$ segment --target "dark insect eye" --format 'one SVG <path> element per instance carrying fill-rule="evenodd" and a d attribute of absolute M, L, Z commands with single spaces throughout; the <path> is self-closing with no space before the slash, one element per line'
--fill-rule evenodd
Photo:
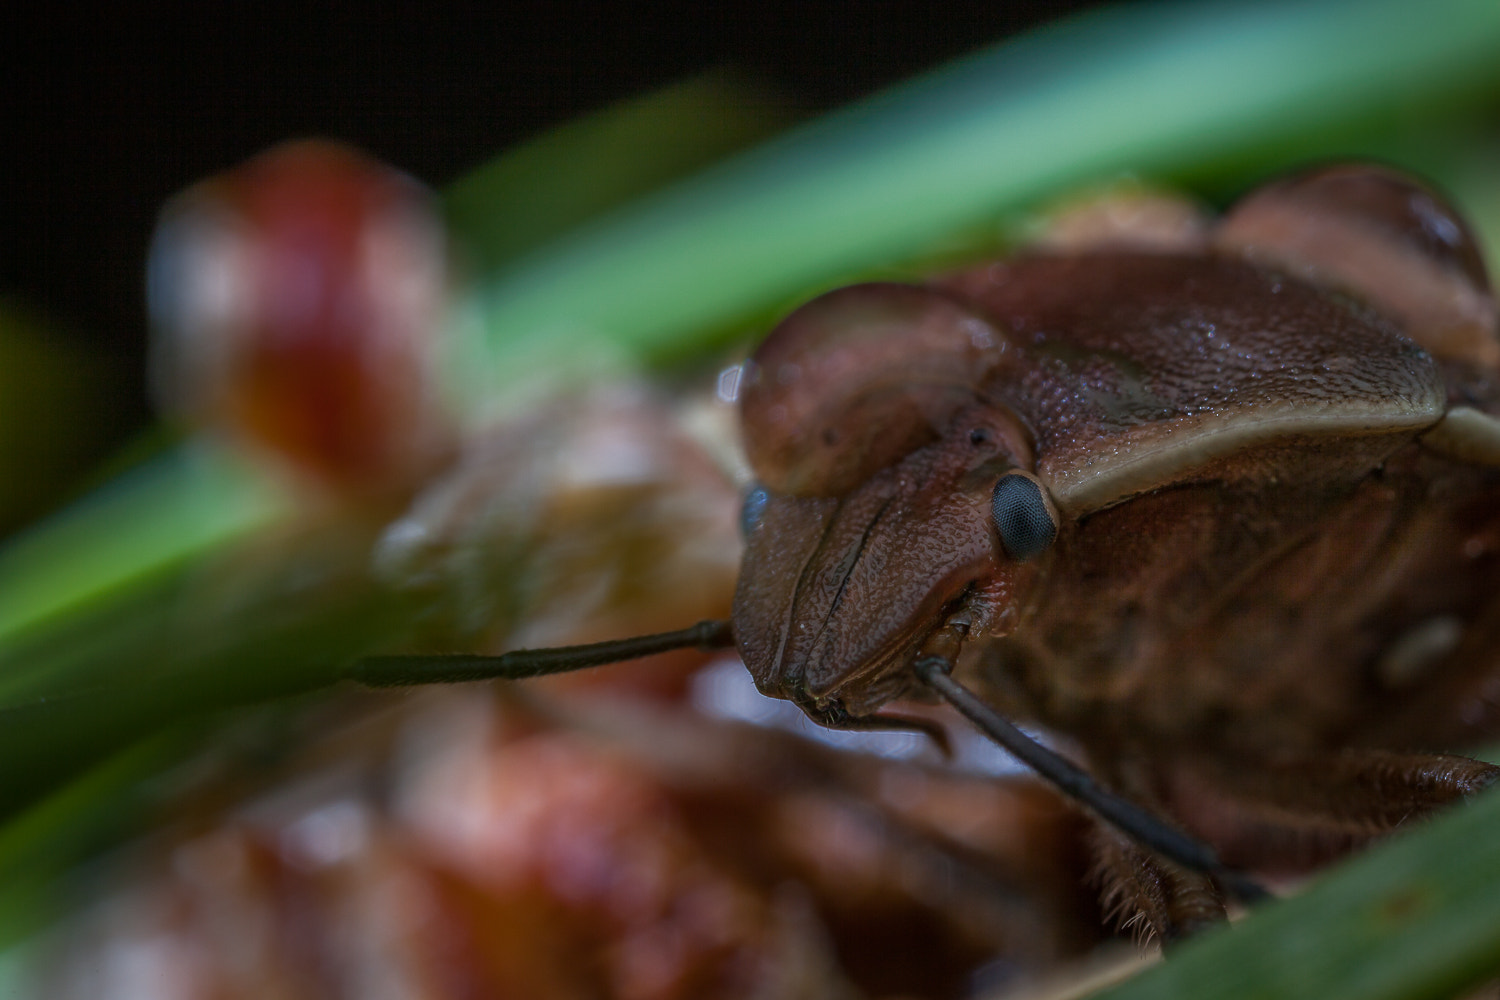
<path fill-rule="evenodd" d="M 755 486 L 746 494 L 742 507 L 740 517 L 740 525 L 743 535 L 749 536 L 759 524 L 769 500 L 769 494 L 766 488 L 759 486 Z"/>
<path fill-rule="evenodd" d="M 984 444 L 989 441 L 989 434 L 984 428 L 975 428 L 970 431 L 968 437 L 970 444 L 977 447 Z"/>
<path fill-rule="evenodd" d="M 1027 472 L 1011 472 L 999 478 L 992 495 L 992 514 L 1004 549 L 1010 557 L 1019 561 L 1027 561 L 1045 550 L 1055 538 L 1058 528 L 1057 516 L 1039 482 Z"/>

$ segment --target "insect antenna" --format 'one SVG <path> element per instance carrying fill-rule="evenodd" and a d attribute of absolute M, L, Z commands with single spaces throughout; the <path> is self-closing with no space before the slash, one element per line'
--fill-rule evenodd
<path fill-rule="evenodd" d="M 498 656 L 462 654 L 368 656 L 351 664 L 344 677 L 367 687 L 394 687 L 501 679 L 521 679 L 566 672 L 635 659 L 683 648 L 697 648 L 706 652 L 732 646 L 734 641 L 729 620 L 707 620 L 680 630 L 582 645 L 530 650 L 516 650 Z"/>
<path fill-rule="evenodd" d="M 1099 785 L 1088 773 L 1055 752 L 1039 744 L 950 676 L 955 664 L 949 656 L 927 654 L 918 658 L 913 667 L 918 677 L 982 731 L 1045 780 L 1139 844 L 1173 862 L 1211 877 L 1219 886 L 1241 902 L 1249 904 L 1269 897 L 1269 892 L 1253 880 L 1223 865 L 1211 848 L 1139 806 Z"/>

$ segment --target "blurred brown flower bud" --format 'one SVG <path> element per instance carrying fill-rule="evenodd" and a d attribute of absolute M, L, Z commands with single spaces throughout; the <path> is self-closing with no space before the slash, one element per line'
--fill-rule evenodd
<path fill-rule="evenodd" d="M 155 334 L 152 375 L 159 400 L 166 409 L 234 439 L 339 493 L 367 493 L 408 487 L 446 452 L 452 431 L 437 388 L 435 347 L 446 298 L 445 236 L 433 197 L 410 177 L 345 146 L 325 141 L 301 141 L 276 147 L 230 172 L 195 185 L 165 206 L 150 249 L 147 292 Z"/>

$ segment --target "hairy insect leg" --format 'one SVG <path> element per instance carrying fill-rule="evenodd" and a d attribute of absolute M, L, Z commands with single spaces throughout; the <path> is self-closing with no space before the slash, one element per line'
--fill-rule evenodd
<path fill-rule="evenodd" d="M 1192 871 L 1203 873 L 1241 902 L 1254 903 L 1270 894 L 1255 881 L 1224 866 L 1212 849 L 1147 810 L 1101 786 L 1088 772 L 1033 740 L 950 676 L 965 628 L 948 624 L 936 632 L 912 666 L 920 679 L 990 737 L 1045 780 L 1141 846 Z"/>
<path fill-rule="evenodd" d="M 1219 766 L 1198 779 L 1233 799 L 1237 805 L 1266 819 L 1294 827 L 1327 829 L 1360 835 L 1384 833 L 1408 819 L 1415 818 L 1475 794 L 1500 781 L 1500 767 L 1466 757 L 1433 753 L 1400 753 L 1374 749 L 1351 749 L 1339 753 L 1280 761 L 1248 767 Z"/>
<path fill-rule="evenodd" d="M 391 687 L 468 682 L 495 679 L 522 679 L 583 669 L 690 647 L 706 651 L 731 647 L 734 643 L 730 621 L 709 620 L 681 630 L 582 645 L 531 650 L 517 650 L 497 656 L 463 654 L 374 656 L 355 661 L 345 672 L 345 678 L 370 687 Z"/>
<path fill-rule="evenodd" d="M 1119 921 L 1122 928 L 1135 930 L 1142 944 L 1154 933 L 1165 949 L 1201 931 L 1224 922 L 1226 915 L 1223 897 L 1209 876 L 1185 868 L 1147 852 L 1117 830 L 1103 823 L 1095 823 L 1089 839 L 1095 858 L 1095 876 L 1100 884 L 1101 898 L 1109 916 Z"/>

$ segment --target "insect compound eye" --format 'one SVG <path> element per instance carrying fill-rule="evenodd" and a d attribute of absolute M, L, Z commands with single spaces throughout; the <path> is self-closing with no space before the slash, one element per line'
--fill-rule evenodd
<path fill-rule="evenodd" d="M 740 526 L 743 535 L 747 537 L 758 527 L 762 519 L 769 500 L 769 492 L 765 487 L 755 486 L 746 494 L 742 507 L 740 517 Z"/>
<path fill-rule="evenodd" d="M 1055 539 L 1058 529 L 1057 515 L 1042 486 L 1032 475 L 1022 472 L 1010 472 L 998 479 L 992 495 L 991 511 L 1005 551 L 1010 557 L 1019 561 L 1028 561 L 1043 552 Z"/>

